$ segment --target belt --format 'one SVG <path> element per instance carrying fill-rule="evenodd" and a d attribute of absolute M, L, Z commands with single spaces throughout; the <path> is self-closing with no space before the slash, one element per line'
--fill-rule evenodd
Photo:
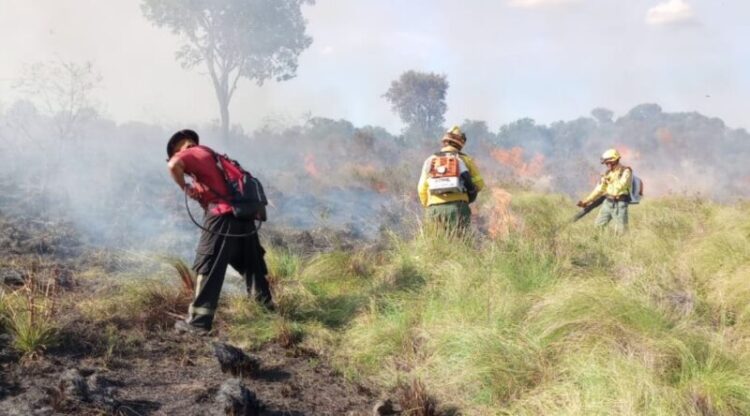
<path fill-rule="evenodd" d="M 629 195 L 609 196 L 610 195 L 606 196 L 606 198 L 607 201 L 612 202 L 629 201 Z"/>
<path fill-rule="evenodd" d="M 231 208 L 231 204 L 222 201 L 221 203 L 214 202 L 210 202 L 204 206 L 207 211 L 211 211 L 216 210 L 222 207 L 222 203 L 225 208 L 228 204 Z M 229 212 L 231 211 L 226 211 Z"/>

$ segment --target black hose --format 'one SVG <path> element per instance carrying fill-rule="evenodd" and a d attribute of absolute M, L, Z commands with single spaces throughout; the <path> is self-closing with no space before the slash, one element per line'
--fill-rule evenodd
<path fill-rule="evenodd" d="M 189 207 L 188 200 L 188 189 L 189 188 L 185 187 L 184 197 L 186 210 L 191 220 L 197 227 L 206 232 L 216 235 L 226 237 L 239 237 L 239 238 L 252 236 L 258 232 L 261 228 L 262 222 L 258 222 L 257 226 L 256 226 L 254 231 L 244 234 L 233 234 L 218 232 L 208 229 L 199 224 L 192 214 Z"/>

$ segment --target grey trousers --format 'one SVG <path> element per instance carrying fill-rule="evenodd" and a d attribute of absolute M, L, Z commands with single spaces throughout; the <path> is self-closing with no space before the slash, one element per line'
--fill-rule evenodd
<path fill-rule="evenodd" d="M 212 232 L 203 230 L 196 252 L 196 256 L 193 268 L 198 276 L 195 296 L 189 308 L 188 324 L 210 330 L 218 303 L 227 267 L 231 266 L 244 277 L 248 294 L 263 303 L 272 303 L 271 293 L 266 276 L 268 272 L 264 257 L 265 251 L 260 243 L 257 232 L 247 237 L 225 237 L 214 233 L 233 234 L 247 234 L 255 231 L 255 224 L 251 221 L 238 220 L 231 213 L 219 216 L 209 215 L 205 217 L 203 226 Z"/>
<path fill-rule="evenodd" d="M 595 224 L 600 227 L 604 227 L 612 221 L 614 222 L 615 231 L 619 234 L 626 232 L 628 227 L 628 209 L 629 203 L 626 201 L 617 201 L 605 200 L 602 205 L 598 215 L 596 219 Z"/>

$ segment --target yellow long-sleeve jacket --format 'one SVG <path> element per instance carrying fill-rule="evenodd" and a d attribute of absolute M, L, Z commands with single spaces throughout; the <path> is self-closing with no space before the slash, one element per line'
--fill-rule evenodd
<path fill-rule="evenodd" d="M 425 207 L 438 204 L 459 201 L 469 202 L 469 198 L 467 193 L 454 193 L 438 195 L 429 193 L 428 179 L 431 166 L 431 161 L 434 156 L 430 156 L 424 162 L 417 188 L 421 204 Z M 469 156 L 459 152 L 457 148 L 450 146 L 441 148 L 441 152 L 452 152 L 459 153 L 459 156 L 465 165 L 477 190 L 482 190 L 484 187 L 484 181 L 473 159 Z"/>
<path fill-rule="evenodd" d="M 595 188 L 582 202 L 586 205 L 602 196 L 615 198 L 621 196 L 630 194 L 632 183 L 632 169 L 626 166 L 618 165 L 613 169 L 608 171 L 603 175 Z"/>

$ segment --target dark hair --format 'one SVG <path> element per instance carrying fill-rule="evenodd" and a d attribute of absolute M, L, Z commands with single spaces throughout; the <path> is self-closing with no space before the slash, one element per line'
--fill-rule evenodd
<path fill-rule="evenodd" d="M 174 153 L 174 148 L 182 139 L 187 139 L 199 144 L 199 135 L 195 131 L 188 129 L 183 129 L 173 134 L 169 140 L 167 144 L 167 154 L 170 159 Z"/>

